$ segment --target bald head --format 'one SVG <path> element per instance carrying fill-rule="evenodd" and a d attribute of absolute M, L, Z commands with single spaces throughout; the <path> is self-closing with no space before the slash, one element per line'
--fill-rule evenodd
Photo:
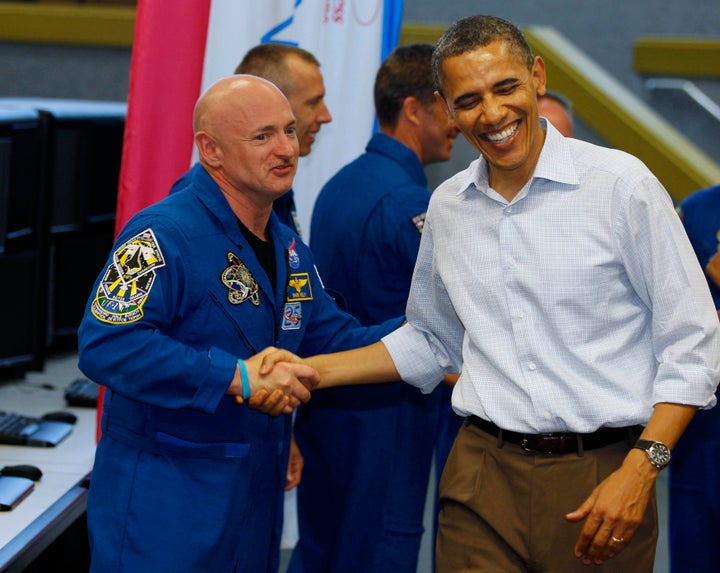
<path fill-rule="evenodd" d="M 287 100 L 281 91 L 270 81 L 251 75 L 235 75 L 218 80 L 213 84 L 201 95 L 196 104 L 193 119 L 193 128 L 195 133 L 203 130 L 213 132 L 225 122 L 229 121 L 236 115 L 246 116 L 249 110 L 269 98 L 272 102 L 283 100 L 288 107 Z"/>
<path fill-rule="evenodd" d="M 234 75 L 217 81 L 202 94 L 195 107 L 193 124 L 200 161 L 220 187 L 228 194 L 239 194 L 261 198 L 267 204 L 290 189 L 296 168 L 299 149 L 295 126 L 295 119 L 287 99 L 273 83 L 253 75 Z"/>

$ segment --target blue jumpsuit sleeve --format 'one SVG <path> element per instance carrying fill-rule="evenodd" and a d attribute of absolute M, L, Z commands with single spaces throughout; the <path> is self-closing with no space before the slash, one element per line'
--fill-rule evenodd
<path fill-rule="evenodd" d="M 183 235 L 177 224 L 168 217 L 149 217 L 141 214 L 131 221 L 118 238 L 104 270 L 96 282 L 79 329 L 79 368 L 90 378 L 117 393 L 144 403 L 170 408 L 192 408 L 211 413 L 215 410 L 228 387 L 235 371 L 236 358 L 220 348 L 192 346 L 183 341 L 178 325 L 189 310 L 189 301 L 194 300 L 190 291 L 198 285 L 197 270 L 188 267 L 192 260 Z M 123 256 L 128 244 L 138 245 L 139 236 L 146 237 L 138 255 L 147 259 L 161 255 L 161 263 L 155 262 L 146 270 L 145 293 L 131 307 L 115 314 L 104 313 L 102 304 L 106 291 L 118 277 L 112 273 L 114 257 Z"/>

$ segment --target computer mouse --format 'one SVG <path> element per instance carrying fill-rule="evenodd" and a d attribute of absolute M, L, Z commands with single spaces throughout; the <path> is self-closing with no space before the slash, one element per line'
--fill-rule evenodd
<path fill-rule="evenodd" d="M 42 476 L 42 471 L 36 466 L 25 464 L 20 465 L 6 466 L 0 470 L 0 476 L 17 477 L 23 477 L 37 482 Z"/>
<path fill-rule="evenodd" d="M 42 417 L 43 420 L 52 421 L 58 421 L 73 424 L 77 421 L 77 416 L 71 412 L 65 411 L 55 411 L 44 414 Z"/>

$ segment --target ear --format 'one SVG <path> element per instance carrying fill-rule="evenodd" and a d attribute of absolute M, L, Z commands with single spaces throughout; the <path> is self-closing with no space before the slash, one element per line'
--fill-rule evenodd
<path fill-rule="evenodd" d="M 199 155 L 203 162 L 211 166 L 216 166 L 221 162 L 222 156 L 222 150 L 217 145 L 214 139 L 205 131 L 198 131 L 195 136 L 195 141 L 199 154 Z"/>
<path fill-rule="evenodd" d="M 547 89 L 547 82 L 545 66 L 544 62 L 540 56 L 536 56 L 533 64 L 532 71 L 533 80 L 535 83 L 535 89 L 536 95 L 540 96 L 545 94 Z"/>
<path fill-rule="evenodd" d="M 403 100 L 402 114 L 409 123 L 416 125 L 420 125 L 422 122 L 421 111 L 423 111 L 423 107 L 421 102 L 413 96 L 408 96 Z"/>

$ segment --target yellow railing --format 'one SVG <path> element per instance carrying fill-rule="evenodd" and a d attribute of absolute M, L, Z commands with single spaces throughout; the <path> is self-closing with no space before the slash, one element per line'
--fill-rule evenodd
<path fill-rule="evenodd" d="M 14 2 L 0 3 L 0 41 L 118 47 L 132 47 L 135 16 L 135 7 L 88 5 L 56 4 L 37 4 Z"/>
<path fill-rule="evenodd" d="M 633 65 L 634 69 L 641 74 L 659 76 L 710 77 L 720 78 L 720 38 L 673 38 L 639 37 L 634 44 Z"/>

